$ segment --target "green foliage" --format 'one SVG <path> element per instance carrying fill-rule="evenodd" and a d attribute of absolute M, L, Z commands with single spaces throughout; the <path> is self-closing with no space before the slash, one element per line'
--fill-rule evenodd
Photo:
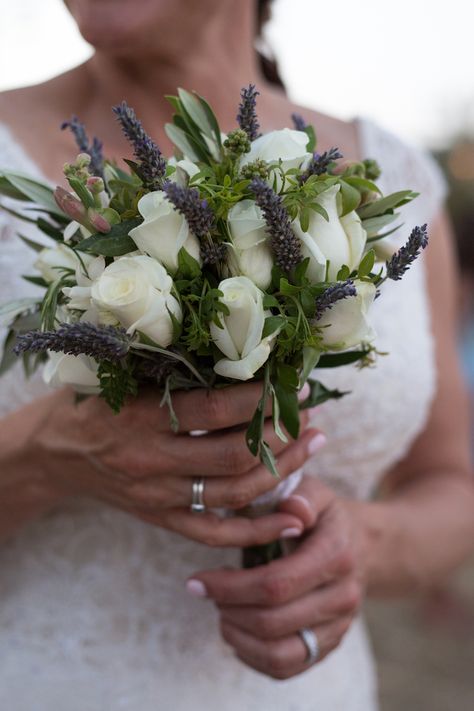
<path fill-rule="evenodd" d="M 139 218 L 131 219 L 112 226 L 111 230 L 107 234 L 97 233 L 81 241 L 77 247 L 79 250 L 107 257 L 113 257 L 125 255 L 136 250 L 136 246 L 129 234 L 132 229 L 137 226 L 143 221 L 141 217 Z"/>
<path fill-rule="evenodd" d="M 138 387 L 138 383 L 134 376 L 133 371 L 130 365 L 126 363 L 113 363 L 109 361 L 103 361 L 99 364 L 98 375 L 101 390 L 100 394 L 115 413 L 118 414 L 125 403 L 127 396 L 136 396 Z"/>

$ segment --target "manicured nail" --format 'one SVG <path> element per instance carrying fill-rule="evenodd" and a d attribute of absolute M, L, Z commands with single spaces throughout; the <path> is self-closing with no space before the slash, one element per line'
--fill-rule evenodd
<path fill-rule="evenodd" d="M 310 503 L 307 498 L 301 495 L 297 494 L 292 494 L 287 500 L 287 501 L 291 501 L 292 500 L 297 501 L 302 504 L 306 508 L 310 515 L 311 513 L 312 515 L 312 509 Z"/>
<path fill-rule="evenodd" d="M 280 537 L 283 539 L 291 538 L 295 538 L 300 537 L 302 533 L 301 529 L 295 527 L 293 528 L 289 528 L 285 529 L 281 532 Z"/>
<path fill-rule="evenodd" d="M 315 454 L 323 447 L 324 447 L 327 442 L 327 438 L 324 434 L 320 432 L 311 439 L 308 446 L 308 454 L 311 456 Z"/>
<path fill-rule="evenodd" d="M 310 393 L 310 387 L 308 383 L 305 383 L 302 389 L 299 391 L 298 396 L 298 401 L 300 402 L 304 402 L 302 401 L 306 400 Z"/>
<path fill-rule="evenodd" d="M 196 579 L 191 579 L 186 582 L 186 586 L 187 592 L 191 595 L 195 597 L 207 597 L 207 590 L 204 584 L 200 581 Z"/>

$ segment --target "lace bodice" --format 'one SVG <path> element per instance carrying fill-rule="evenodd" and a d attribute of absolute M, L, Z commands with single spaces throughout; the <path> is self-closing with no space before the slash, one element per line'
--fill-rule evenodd
<path fill-rule="evenodd" d="M 373 711 L 376 707 L 371 659 L 361 620 L 354 624 L 340 647 L 323 662 L 296 679 L 279 684 L 248 669 L 238 662 L 219 637 L 212 603 L 188 598 L 183 583 L 192 572 L 204 568 L 238 564 L 238 552 L 210 549 L 148 525 L 97 503 L 76 501 L 33 524 L 0 550 L 0 629 L 0 707 L 24 711 L 119 711 L 210 711 L 267 711 L 272 707 L 284 711 Z M 425 423 L 435 384 L 434 362 L 424 281 L 424 267 L 420 261 L 400 284 L 387 285 L 373 309 L 378 349 L 390 354 L 379 358 L 376 367 L 359 372 L 353 366 L 318 373 L 324 384 L 352 392 L 339 402 L 326 404 L 313 412 L 313 419 L 328 435 L 329 445 L 305 466 L 308 473 L 318 475 L 346 496 L 368 498 L 387 470 L 405 454 Z M 428 221 L 439 208 L 445 185 L 431 160 L 364 119 L 359 124 L 363 154 L 378 159 L 385 172 L 381 185 L 386 191 L 409 187 L 422 192 L 422 197 L 404 209 L 406 227 Z M 33 292 L 34 287 L 21 279 L 35 256 L 14 234 L 14 221 L 0 212 L 0 301 Z M 26 383 L 18 366 L 0 381 L 0 412 L 5 413 L 20 406 L 46 390 L 38 377 Z M 0 126 L 0 165 L 39 175 L 39 171 L 4 126 Z"/>

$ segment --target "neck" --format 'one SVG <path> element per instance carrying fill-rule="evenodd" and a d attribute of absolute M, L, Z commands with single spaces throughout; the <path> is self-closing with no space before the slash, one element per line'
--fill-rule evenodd
<path fill-rule="evenodd" d="M 191 27 L 173 33 L 169 43 L 161 42 L 159 46 L 152 46 L 140 54 L 125 56 L 98 50 L 85 66 L 88 90 L 87 111 L 95 114 L 94 106 L 111 106 L 125 99 L 136 111 L 146 125 L 156 125 L 169 118 L 171 109 L 162 97 L 167 94 L 175 94 L 178 86 L 196 91 L 202 95 L 215 107 L 223 129 L 234 124 L 240 89 L 251 82 L 261 86 L 263 82 L 253 47 L 254 32 L 253 3 L 232 4 L 224 3 L 227 12 L 217 13 L 197 32 Z"/>

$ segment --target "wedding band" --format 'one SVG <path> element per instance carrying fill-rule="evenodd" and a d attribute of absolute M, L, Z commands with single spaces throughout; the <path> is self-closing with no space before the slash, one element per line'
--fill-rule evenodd
<path fill-rule="evenodd" d="M 315 663 L 319 656 L 319 645 L 317 637 L 315 633 L 310 629 L 308 628 L 304 628 L 299 631 L 299 635 L 303 642 L 306 648 L 307 654 L 305 662 L 307 665 L 311 665 Z"/>
<path fill-rule="evenodd" d="M 198 477 L 193 480 L 192 489 L 192 494 L 191 513 L 201 513 L 205 512 L 206 508 L 204 502 L 204 477 Z"/>

